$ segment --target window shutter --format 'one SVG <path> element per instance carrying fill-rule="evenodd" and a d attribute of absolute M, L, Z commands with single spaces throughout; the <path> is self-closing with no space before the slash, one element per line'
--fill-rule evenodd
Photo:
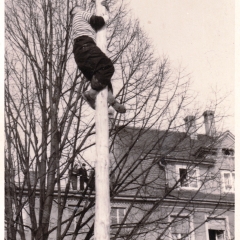
<path fill-rule="evenodd" d="M 121 208 L 119 210 L 119 223 L 121 223 L 124 218 L 124 213 L 125 209 Z"/>
<path fill-rule="evenodd" d="M 198 187 L 197 182 L 197 175 L 196 170 L 192 170 L 189 175 L 190 175 L 189 182 L 190 187 L 194 187 L 197 188 Z"/>
<path fill-rule="evenodd" d="M 117 220 L 117 208 L 112 208 L 111 211 L 111 216 L 112 224 L 117 224 L 118 223 Z"/>

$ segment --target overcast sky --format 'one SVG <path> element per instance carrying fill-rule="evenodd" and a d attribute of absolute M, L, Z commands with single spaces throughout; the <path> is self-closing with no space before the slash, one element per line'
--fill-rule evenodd
<path fill-rule="evenodd" d="M 234 40 L 235 34 L 234 19 L 234 0 L 203 0 L 199 1 L 195 0 L 129 0 L 134 15 L 139 18 L 141 24 L 152 40 L 156 50 L 156 54 L 160 56 L 164 54 L 168 56 L 172 64 L 177 65 L 181 64 L 182 66 L 187 68 L 187 72 L 191 73 L 192 87 L 194 91 L 199 93 L 196 100 L 198 104 L 205 104 L 214 98 L 213 93 L 215 90 L 219 98 L 223 96 L 230 95 L 221 105 L 221 109 L 232 116 L 225 120 L 225 125 L 224 130 L 228 129 L 234 133 L 234 50 Z"/>

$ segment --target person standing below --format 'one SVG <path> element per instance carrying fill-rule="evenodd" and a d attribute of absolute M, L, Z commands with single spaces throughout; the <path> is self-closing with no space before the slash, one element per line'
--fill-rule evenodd
<path fill-rule="evenodd" d="M 69 12 L 72 17 L 72 35 L 74 42 L 73 50 L 75 61 L 79 69 L 91 84 L 91 89 L 83 93 L 82 96 L 91 107 L 91 108 L 95 109 L 95 103 L 97 94 L 107 86 L 108 86 L 108 103 L 119 113 L 125 113 L 126 109 L 123 105 L 118 102 L 113 95 L 113 90 L 112 86 L 111 79 L 114 73 L 114 67 L 112 62 L 101 50 L 96 44 L 96 32 L 102 28 L 106 23 L 108 19 L 108 15 L 100 16 L 95 16 L 90 13 L 83 10 L 82 7 L 77 5 Z M 108 6 L 105 0 L 100 3 L 108 10 Z"/>
<path fill-rule="evenodd" d="M 88 177 L 86 167 L 85 169 L 86 164 L 84 163 L 83 163 L 81 168 L 80 168 L 78 172 L 80 176 L 80 191 L 83 191 L 84 189 L 84 183 L 88 184 L 88 179 L 89 181 Z"/>
<path fill-rule="evenodd" d="M 70 172 L 71 176 L 70 174 L 70 179 L 72 187 L 73 190 L 77 190 L 77 183 L 78 169 L 78 164 L 74 164 L 74 166 L 71 173 Z"/>
<path fill-rule="evenodd" d="M 89 188 L 90 186 L 91 190 L 95 191 L 95 168 L 92 168 L 91 172 L 90 173 L 89 184 Z"/>

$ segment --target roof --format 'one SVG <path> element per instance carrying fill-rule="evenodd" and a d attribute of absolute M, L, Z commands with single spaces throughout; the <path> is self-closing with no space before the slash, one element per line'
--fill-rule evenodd
<path fill-rule="evenodd" d="M 155 154 L 162 155 L 169 158 L 175 158 L 188 159 L 192 158 L 196 159 L 197 155 L 201 149 L 208 149 L 208 152 L 214 153 L 216 150 L 214 147 L 217 139 L 208 136 L 203 134 L 198 134 L 196 139 L 191 139 L 189 135 L 185 132 L 177 132 L 164 130 L 152 129 L 146 129 L 127 127 L 120 127 L 115 128 L 118 132 L 118 140 L 120 145 L 127 147 L 134 145 L 134 147 L 142 151 L 142 153 Z"/>
<path fill-rule="evenodd" d="M 117 164 L 117 168 L 121 172 L 120 176 L 128 176 L 128 179 L 131 184 L 124 183 L 119 194 L 135 194 L 135 192 L 138 187 L 145 186 L 139 193 L 138 195 L 161 196 L 165 193 L 166 181 L 165 167 L 166 163 L 173 165 L 171 162 L 178 163 L 190 163 L 192 166 L 205 165 L 205 167 L 214 166 L 216 162 L 216 157 L 214 156 L 217 152 L 217 146 L 219 143 L 219 138 L 215 138 L 202 134 L 198 134 L 196 139 L 191 139 L 187 133 L 183 132 L 170 131 L 154 129 L 147 129 L 119 126 L 114 129 L 117 133 L 118 138 L 114 138 L 114 150 L 119 149 L 118 153 L 114 152 L 114 160 Z M 204 196 L 200 194 L 197 196 L 201 199 L 206 198 L 207 200 L 208 195 Z M 177 190 L 177 197 L 179 193 Z"/>

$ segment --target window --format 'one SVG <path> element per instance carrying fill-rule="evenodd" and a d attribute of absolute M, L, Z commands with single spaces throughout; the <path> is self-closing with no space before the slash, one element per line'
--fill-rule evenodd
<path fill-rule="evenodd" d="M 35 183 L 37 188 L 38 186 L 39 188 L 39 181 L 38 177 L 39 178 L 38 174 L 39 173 L 33 170 L 29 170 L 29 175 L 30 185 L 33 187 L 35 187 Z M 27 186 L 27 182 L 25 182 L 26 185 L 24 186 Z M 36 181 L 37 179 L 37 183 Z"/>
<path fill-rule="evenodd" d="M 226 239 L 224 237 L 224 231 L 222 230 L 214 230 L 210 229 L 212 230 L 208 230 L 209 236 L 209 240 L 222 240 Z"/>
<path fill-rule="evenodd" d="M 234 156 L 234 150 L 232 149 L 227 148 L 223 148 L 222 151 L 223 155 L 228 156 Z"/>
<path fill-rule="evenodd" d="M 122 221 L 125 215 L 125 208 L 119 208 L 113 207 L 111 210 L 111 218 L 112 224 L 120 224 Z"/>
<path fill-rule="evenodd" d="M 225 218 L 213 218 L 209 217 L 207 220 L 208 230 L 208 240 L 225 240 L 228 235 L 227 231 L 225 230 L 229 229 L 227 227 L 227 223 Z"/>
<path fill-rule="evenodd" d="M 29 231 L 29 228 L 27 227 L 31 227 L 30 219 L 29 206 L 27 205 L 26 204 L 22 210 L 22 216 L 24 228 L 25 231 Z"/>
<path fill-rule="evenodd" d="M 183 234 L 179 233 L 172 233 L 172 239 L 175 240 L 181 239 L 182 240 L 189 240 L 189 238 L 187 237 L 183 237 Z"/>
<path fill-rule="evenodd" d="M 198 168 L 197 168 L 190 170 L 185 166 L 177 166 L 177 170 L 178 178 L 180 181 L 180 185 L 181 187 L 190 188 L 198 188 Z"/>
<path fill-rule="evenodd" d="M 75 215 L 79 213 L 80 210 L 81 212 L 82 207 L 80 207 L 75 213 L 76 207 L 77 206 L 69 206 L 68 209 L 68 219 L 70 219 L 74 213 Z M 75 231 L 79 217 L 79 215 L 77 216 L 75 216 L 74 219 L 73 219 L 68 231 L 71 232 Z"/>
<path fill-rule="evenodd" d="M 175 240 L 181 239 L 182 240 L 190 240 L 190 218 L 187 216 L 171 216 L 171 231 L 172 239 Z"/>
<path fill-rule="evenodd" d="M 227 192 L 234 192 L 235 190 L 235 173 L 230 171 L 222 171 L 222 176 L 223 190 Z"/>

